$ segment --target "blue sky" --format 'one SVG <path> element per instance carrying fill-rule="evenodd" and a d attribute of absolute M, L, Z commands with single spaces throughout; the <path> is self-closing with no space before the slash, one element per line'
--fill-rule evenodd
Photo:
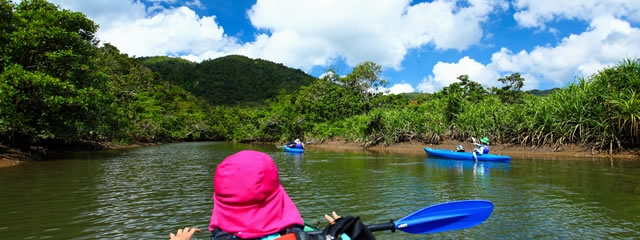
<path fill-rule="evenodd" d="M 389 81 L 388 90 L 393 93 L 408 92 L 434 92 L 456 81 L 457 76 L 464 74 L 486 86 L 500 86 L 498 78 L 517 72 L 525 77 L 525 89 L 546 89 L 565 86 L 579 77 L 592 74 L 623 59 L 640 57 L 640 1 L 614 0 L 471 0 L 461 1 L 447 0 L 425 1 L 397 0 L 196 0 L 52 0 L 63 8 L 82 12 L 102 26 L 97 35 L 104 42 L 109 42 L 128 54 L 138 56 L 168 55 L 198 61 L 234 54 L 270 60 L 303 70 L 318 77 L 331 67 L 343 74 L 349 73 L 355 64 L 365 61 L 373 61 L 383 66 L 382 78 Z"/>

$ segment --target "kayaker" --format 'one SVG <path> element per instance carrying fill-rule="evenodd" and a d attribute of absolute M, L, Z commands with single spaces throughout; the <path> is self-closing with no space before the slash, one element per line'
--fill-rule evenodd
<path fill-rule="evenodd" d="M 302 149 L 304 149 L 304 145 L 299 139 L 295 139 L 295 148 Z"/>
<path fill-rule="evenodd" d="M 478 155 L 487 154 L 489 153 L 489 139 L 486 137 L 484 137 L 480 140 L 481 144 L 475 143 L 475 140 L 473 144 L 477 147 L 474 149 L 474 153 L 477 153 Z"/>
<path fill-rule="evenodd" d="M 277 167 L 270 156 L 261 152 L 246 150 L 234 154 L 224 159 L 216 169 L 214 181 L 213 208 L 209 228 L 212 234 L 211 240 L 236 240 L 240 239 L 281 240 L 295 239 L 322 240 L 327 239 L 364 240 L 375 239 L 373 235 L 365 225 L 356 217 L 341 217 L 334 213 L 332 217 L 325 215 L 330 224 L 320 233 L 311 234 L 302 231 L 304 223 L 295 205 L 279 182 L 278 171 Z M 191 238 L 181 238 L 181 240 Z"/>
<path fill-rule="evenodd" d="M 296 144 L 294 141 L 290 141 L 288 145 L 288 147 L 293 148 L 295 148 Z"/>
<path fill-rule="evenodd" d="M 465 152 L 465 150 L 464 150 L 462 145 L 457 145 L 456 148 L 456 152 Z"/>

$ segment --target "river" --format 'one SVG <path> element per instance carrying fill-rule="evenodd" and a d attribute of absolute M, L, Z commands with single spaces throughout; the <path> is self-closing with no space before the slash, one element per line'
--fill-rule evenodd
<path fill-rule="evenodd" d="M 414 235 L 402 232 L 375 233 L 378 239 L 630 239 L 640 237 L 640 160 L 595 160 L 591 159 L 557 160 L 513 159 L 510 164 L 428 159 L 424 156 L 354 152 L 307 151 L 303 154 L 288 154 L 273 146 L 215 142 L 196 142 L 158 145 L 133 149 L 69 153 L 57 156 L 55 160 L 23 164 L 15 167 L 0 169 L 0 239 L 168 239 L 168 233 L 184 226 L 195 226 L 204 229 L 195 239 L 209 239 L 207 228 L 211 212 L 212 178 L 216 167 L 226 156 L 246 148 L 269 153 L 279 167 L 281 182 L 298 207 L 306 221 L 324 226 L 323 215 L 335 210 L 342 215 L 357 215 L 367 223 L 380 223 L 401 218 L 426 206 L 449 201 L 471 199 L 486 199 L 496 204 L 492 216 L 482 224 L 469 229 L 425 235 Z"/>

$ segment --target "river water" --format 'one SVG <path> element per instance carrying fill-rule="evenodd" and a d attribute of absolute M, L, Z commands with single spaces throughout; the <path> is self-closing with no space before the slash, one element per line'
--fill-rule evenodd
<path fill-rule="evenodd" d="M 207 228 L 211 212 L 212 178 L 216 167 L 226 156 L 246 148 L 269 153 L 279 167 L 281 182 L 298 207 L 306 221 L 324 226 L 323 215 L 335 210 L 342 215 L 357 215 L 367 223 L 380 223 L 401 218 L 426 206 L 454 200 L 485 199 L 496 204 L 492 216 L 482 224 L 469 229 L 425 235 L 414 235 L 401 232 L 375 233 L 379 239 L 640 239 L 640 161 L 622 160 L 548 160 L 514 159 L 510 164 L 428 159 L 424 156 L 354 152 L 307 151 L 303 154 L 288 154 L 273 146 L 241 144 L 222 142 L 200 142 L 159 145 L 134 149 L 68 153 L 50 161 L 24 164 L 16 167 L 0 169 L 0 239 L 168 239 L 168 233 L 184 226 L 195 226 L 204 229 L 195 239 L 209 239 Z"/>

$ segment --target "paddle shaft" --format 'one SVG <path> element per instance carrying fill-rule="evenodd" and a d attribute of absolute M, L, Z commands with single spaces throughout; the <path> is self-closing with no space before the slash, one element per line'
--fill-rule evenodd
<path fill-rule="evenodd" d="M 396 230 L 395 225 L 393 222 L 387 222 L 389 223 L 384 223 L 368 225 L 367 228 L 371 231 L 380 231 L 391 230 L 393 233 Z"/>
<path fill-rule="evenodd" d="M 368 229 L 373 232 L 376 231 L 383 231 L 390 230 L 393 232 L 395 232 L 396 228 L 394 223 L 392 221 L 387 223 L 373 224 L 367 226 Z M 319 233 L 322 231 L 314 231 L 310 233 Z"/>

